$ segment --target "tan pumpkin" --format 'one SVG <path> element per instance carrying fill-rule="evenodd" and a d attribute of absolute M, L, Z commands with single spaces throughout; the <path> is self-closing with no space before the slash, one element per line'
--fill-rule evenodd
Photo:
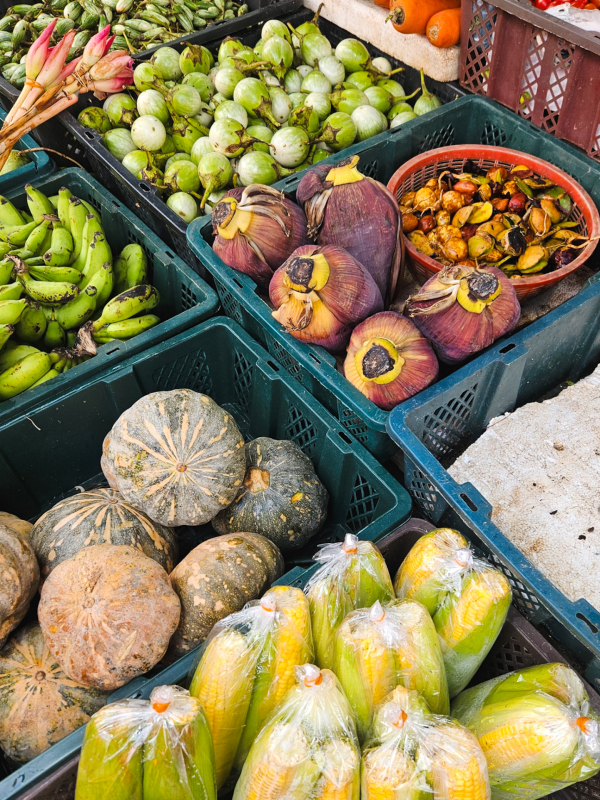
<path fill-rule="evenodd" d="M 38 610 L 39 621 L 48 646 L 67 675 L 77 682 L 103 690 L 116 689 L 155 666 L 162 658 L 179 621 L 180 603 L 169 582 L 169 577 L 160 565 L 133 547 L 104 544 L 80 550 L 73 558 L 65 560 L 52 571 L 44 583 Z"/>
<path fill-rule="evenodd" d="M 228 615 L 239 610 L 249 601 L 262 595 L 268 587 L 284 573 L 284 561 L 279 549 L 270 541 L 259 534 L 247 533 L 234 533 L 213 538 L 204 542 L 189 553 L 171 574 L 171 582 L 181 601 L 182 611 L 179 627 L 172 639 L 169 650 L 169 660 L 182 655 L 199 645 L 206 637 L 216 622 Z"/>
<path fill-rule="evenodd" d="M 173 530 L 150 520 L 145 514 L 124 501 L 119 493 L 109 488 L 96 488 L 67 498 L 59 502 L 37 520 L 30 533 L 30 540 L 39 562 L 43 580 L 59 564 L 85 547 L 102 544 L 131 545 L 159 563 L 167 572 L 171 571 L 177 562 L 177 536 Z"/>
<path fill-rule="evenodd" d="M 32 523 L 29 522 L 7 512 L 0 512 L 0 524 L 10 528 L 21 535 L 27 537 L 32 527 Z"/>
<path fill-rule="evenodd" d="M 108 694 L 76 683 L 65 674 L 47 647 L 39 625 L 34 623 L 22 628 L 14 634 L 0 654 L 0 746 L 7 756 L 18 762 L 29 761 L 78 728 L 85 724 L 96 711 L 106 703 Z"/>
<path fill-rule="evenodd" d="M 245 474 L 244 440 L 232 416 L 207 396 L 185 389 L 147 394 L 121 415 L 107 436 L 103 446 L 102 468 L 110 485 L 121 493 L 125 500 L 143 511 L 152 519 L 165 526 L 198 525 L 208 522 L 235 499 Z"/>
<path fill-rule="evenodd" d="M 10 634 L 14 630 L 24 617 L 35 594 L 39 583 L 39 567 L 32 547 L 25 537 L 12 528 L 0 524 L 0 649 Z"/>

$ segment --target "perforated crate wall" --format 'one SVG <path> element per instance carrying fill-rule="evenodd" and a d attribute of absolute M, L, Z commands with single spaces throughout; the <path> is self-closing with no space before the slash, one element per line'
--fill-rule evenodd
<path fill-rule="evenodd" d="M 544 29 L 544 13 L 538 12 L 539 26 L 520 18 L 518 4 L 514 4 L 514 13 L 481 0 L 466 0 L 462 4 L 462 30 L 468 32 L 462 40 L 460 83 L 471 91 L 498 101 L 549 133 L 579 146 L 592 158 L 600 161 L 600 55 Z"/>

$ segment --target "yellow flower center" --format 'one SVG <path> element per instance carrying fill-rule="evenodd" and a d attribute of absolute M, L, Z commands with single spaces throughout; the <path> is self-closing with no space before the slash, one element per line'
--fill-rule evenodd
<path fill-rule="evenodd" d="M 308 293 L 321 290 L 327 284 L 330 274 L 330 266 L 322 254 L 317 254 L 313 256 L 302 256 L 294 258 L 287 267 L 284 277 L 284 283 L 286 287 L 294 291 L 302 293 Z"/>
<path fill-rule="evenodd" d="M 473 313 L 479 314 L 483 312 L 487 306 L 491 304 L 495 298 L 499 296 L 502 290 L 501 285 L 497 277 L 489 272 L 481 271 L 474 271 L 467 277 L 461 279 L 457 295 L 457 300 L 462 307 Z"/>
<path fill-rule="evenodd" d="M 377 384 L 386 384 L 391 382 L 399 376 L 405 361 L 399 354 L 392 342 L 383 338 L 371 338 L 358 351 L 355 356 L 355 362 L 357 370 L 362 379 L 366 381 L 371 381 Z"/>
<path fill-rule="evenodd" d="M 326 177 L 326 181 L 334 186 L 342 185 L 350 183 L 362 181 L 365 177 L 359 173 L 357 167 L 359 160 L 359 156 L 354 156 L 339 163 L 338 166 L 331 169 Z"/>
<path fill-rule="evenodd" d="M 218 204 L 213 211 L 213 217 L 218 224 L 217 228 L 219 235 L 225 239 L 230 240 L 239 232 L 243 233 L 247 231 L 252 219 L 252 212 L 239 209 L 237 203 L 234 199 L 228 199 Z"/>

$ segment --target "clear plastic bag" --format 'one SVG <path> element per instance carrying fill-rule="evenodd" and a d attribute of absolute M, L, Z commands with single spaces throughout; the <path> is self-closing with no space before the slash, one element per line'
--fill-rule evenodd
<path fill-rule="evenodd" d="M 221 788 L 227 781 L 233 768 L 237 773 L 241 769 L 256 735 L 266 718 L 281 702 L 289 689 L 295 684 L 294 667 L 312 661 L 313 651 L 308 601 L 300 589 L 276 585 L 266 593 L 262 599 L 248 603 L 242 610 L 227 617 L 217 624 L 200 650 L 190 689 L 191 695 L 199 699 L 207 716 L 214 742 L 217 788 Z"/>
<path fill-rule="evenodd" d="M 216 790 L 212 738 L 204 712 L 198 700 L 190 696 L 189 692 L 176 686 L 162 686 L 154 689 L 149 700 L 128 699 L 107 705 L 95 714 L 87 725 L 78 770 L 75 800 L 188 800 L 216 800 Z"/>
<path fill-rule="evenodd" d="M 344 542 L 326 545 L 315 556 L 315 560 L 322 565 L 309 580 L 305 588 L 309 600 L 315 651 L 315 663 L 322 668 L 333 669 L 333 646 L 336 631 L 347 614 L 356 609 L 369 607 L 378 600 L 383 603 L 394 599 L 394 590 L 388 569 L 381 553 L 373 543 L 359 540 L 355 534 L 347 534 Z"/>
<path fill-rule="evenodd" d="M 320 670 L 312 664 L 295 667 L 296 684 L 287 694 L 285 699 L 256 737 L 235 789 L 233 800 L 360 800 L 360 753 L 352 711 L 335 675 L 329 670 Z"/>
<path fill-rule="evenodd" d="M 575 672 L 564 664 L 552 663 L 527 668 L 486 682 L 465 691 L 456 698 L 452 706 L 452 713 L 476 735 L 487 759 L 493 800 L 535 800 L 593 776 L 600 770 L 600 718 L 591 708 L 585 687 Z"/>
<path fill-rule="evenodd" d="M 445 716 L 433 715 L 419 693 L 400 686 L 389 694 L 375 712 L 371 737 L 363 749 L 361 777 L 362 789 L 361 800 L 490 800 L 490 789 L 486 760 L 475 736 L 456 721 Z"/>
<path fill-rule="evenodd" d="M 396 574 L 394 586 L 397 597 L 421 602 L 430 613 L 440 637 L 451 699 L 468 685 L 491 648 L 504 624 L 510 606 L 512 595 L 510 584 L 504 575 L 485 561 L 475 558 L 465 538 L 457 531 L 450 529 L 436 529 L 421 537 L 413 547 Z"/>
<path fill-rule="evenodd" d="M 371 726 L 374 710 L 397 685 L 420 691 L 431 709 L 438 713 L 448 714 L 449 708 L 448 686 L 438 637 L 429 613 L 419 602 L 394 600 L 382 606 L 378 601 L 369 609 L 360 609 L 349 614 L 338 629 L 335 642 L 334 670 L 355 713 L 359 738 L 363 743 Z"/>

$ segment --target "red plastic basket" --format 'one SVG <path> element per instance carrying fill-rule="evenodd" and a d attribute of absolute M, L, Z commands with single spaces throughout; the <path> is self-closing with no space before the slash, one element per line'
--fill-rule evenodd
<path fill-rule="evenodd" d="M 523 277 L 510 277 L 519 299 L 531 297 L 548 289 L 576 270 L 588 260 L 597 246 L 596 237 L 600 236 L 600 216 L 592 199 L 586 191 L 565 172 L 536 157 L 507 148 L 476 145 L 461 145 L 431 150 L 408 161 L 394 173 L 388 184 L 389 189 L 399 200 L 405 193 L 418 190 L 429 180 L 445 170 L 462 171 L 465 161 L 470 160 L 487 170 L 497 166 L 512 167 L 518 164 L 526 165 L 540 175 L 551 180 L 566 190 L 574 203 L 570 218 L 578 222 L 577 232 L 592 239 L 575 260 L 568 265 L 550 273 Z M 405 237 L 406 250 L 408 263 L 416 278 L 423 283 L 443 268 L 442 264 L 418 251 Z"/>

